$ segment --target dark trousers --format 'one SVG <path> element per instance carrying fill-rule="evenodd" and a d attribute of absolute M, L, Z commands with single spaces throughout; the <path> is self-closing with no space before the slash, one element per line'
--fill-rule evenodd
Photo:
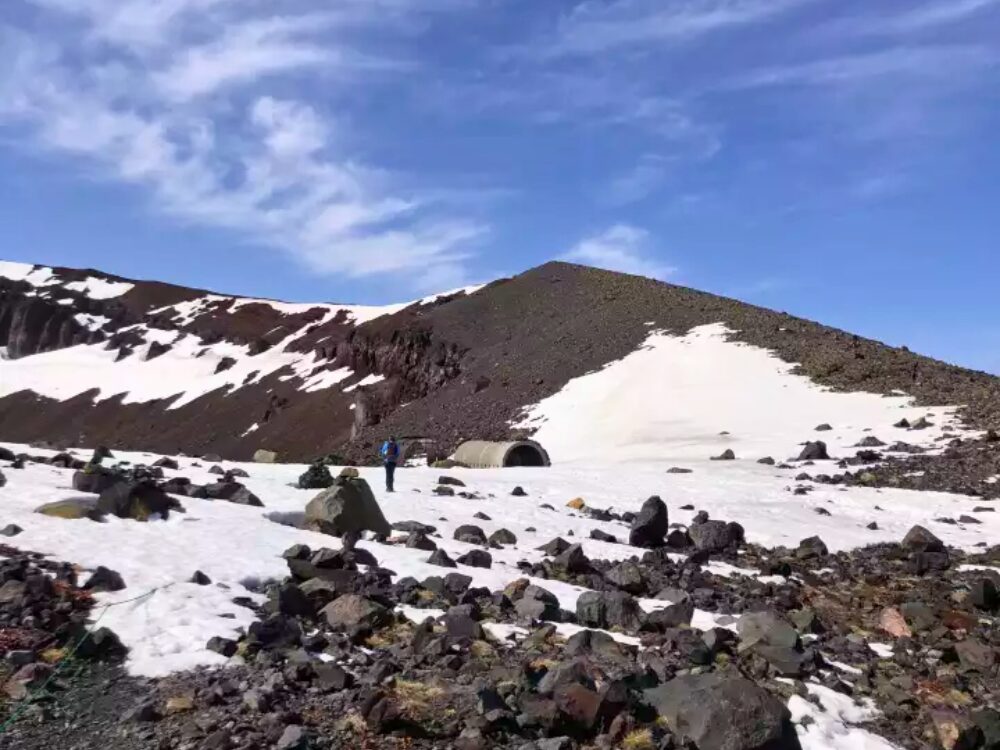
<path fill-rule="evenodd" d="M 386 486 L 387 491 L 392 492 L 394 491 L 394 475 L 396 467 L 396 462 L 385 462 Z"/>

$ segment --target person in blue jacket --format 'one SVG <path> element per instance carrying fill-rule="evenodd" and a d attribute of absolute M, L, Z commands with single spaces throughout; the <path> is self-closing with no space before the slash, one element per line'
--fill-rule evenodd
<path fill-rule="evenodd" d="M 390 437 L 381 447 L 380 454 L 383 459 L 386 475 L 386 492 L 394 492 L 394 475 L 397 464 L 399 460 L 401 451 L 400 446 L 395 437 Z"/>

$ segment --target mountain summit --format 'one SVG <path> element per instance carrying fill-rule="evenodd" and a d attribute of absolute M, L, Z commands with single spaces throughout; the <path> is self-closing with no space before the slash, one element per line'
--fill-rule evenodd
<path fill-rule="evenodd" d="M 364 463 L 387 433 L 420 442 L 431 456 L 446 456 L 463 440 L 536 436 L 550 440 L 554 461 L 601 456 L 635 459 L 683 454 L 684 437 L 717 434 L 719 450 L 796 452 L 818 423 L 885 433 L 895 429 L 871 409 L 948 406 L 957 428 L 983 431 L 1000 422 L 1000 380 L 782 313 L 644 278 L 556 262 L 487 285 L 384 307 L 287 303 L 226 295 L 155 282 L 129 280 L 96 271 L 0 263 L 0 418 L 7 440 L 120 445 L 163 452 L 212 453 L 243 460 L 263 446 L 292 461 L 333 453 Z"/>

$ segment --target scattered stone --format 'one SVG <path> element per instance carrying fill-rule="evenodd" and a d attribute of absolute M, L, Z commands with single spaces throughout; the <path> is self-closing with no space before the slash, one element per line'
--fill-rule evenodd
<path fill-rule="evenodd" d="M 590 533 L 590 538 L 599 541 L 608 543 L 617 544 L 618 542 L 617 538 L 613 535 L 607 533 L 599 529 L 592 529 Z"/>
<path fill-rule="evenodd" d="M 457 564 L 452 560 L 444 550 L 439 548 L 433 552 L 426 562 L 429 564 L 449 568 L 456 568 Z"/>
<path fill-rule="evenodd" d="M 642 623 L 642 612 L 636 600 L 624 592 L 608 592 L 586 591 L 577 599 L 576 613 L 579 623 L 588 627 L 607 629 L 618 627 L 633 631 L 638 630 Z"/>
<path fill-rule="evenodd" d="M 570 573 L 584 573 L 590 570 L 590 562 L 583 550 L 582 544 L 578 543 L 570 546 L 556 557 L 553 562 L 554 565 L 565 570 Z"/>
<path fill-rule="evenodd" d="M 94 572 L 83 586 L 84 589 L 94 592 L 112 592 L 121 590 L 127 587 L 121 575 L 115 571 L 103 566 L 98 566 Z"/>
<path fill-rule="evenodd" d="M 717 456 L 709 457 L 714 461 L 728 461 L 736 459 L 736 455 L 732 449 L 727 449 Z"/>
<path fill-rule="evenodd" d="M 489 552 L 482 550 L 472 550 L 457 558 L 457 563 L 472 567 L 488 569 L 492 567 L 492 557 Z"/>
<path fill-rule="evenodd" d="M 520 486 L 515 486 L 511 492 L 511 495 L 517 497 L 523 497 L 527 496 L 526 491 Z"/>
<path fill-rule="evenodd" d="M 732 522 L 728 523 L 721 521 L 706 520 L 700 523 L 694 523 L 688 528 L 688 533 L 695 546 L 700 550 L 711 553 L 721 552 L 728 549 L 737 547 L 742 541 L 744 537 L 744 531 L 741 525 Z"/>
<path fill-rule="evenodd" d="M 36 508 L 34 512 L 40 514 L 58 518 L 74 520 L 79 519 L 89 519 L 95 521 L 100 521 L 104 515 L 97 507 L 98 498 L 72 498 L 45 504 Z"/>
<path fill-rule="evenodd" d="M 799 544 L 795 554 L 798 559 L 809 559 L 826 557 L 828 553 L 827 547 L 820 537 L 814 536 L 803 540 Z"/>
<path fill-rule="evenodd" d="M 314 463 L 298 478 L 297 485 L 300 489 L 327 489 L 333 485 L 334 479 L 327 466 L 324 462 L 320 461 Z"/>
<path fill-rule="evenodd" d="M 514 533 L 506 529 L 502 528 L 492 533 L 488 538 L 488 542 L 491 546 L 496 545 L 516 545 L 518 540 Z"/>
<path fill-rule="evenodd" d="M 305 510 L 304 527 L 310 530 L 336 536 L 340 536 L 348 532 L 370 531 L 378 535 L 388 536 L 391 532 L 391 528 L 384 516 L 367 482 L 363 479 L 355 479 L 339 476 L 332 487 L 321 492 L 308 503 Z"/>
<path fill-rule="evenodd" d="M 829 460 L 830 456 L 828 455 L 826 442 L 821 441 L 812 441 L 805 444 L 797 459 L 799 461 Z"/>
<path fill-rule="evenodd" d="M 391 624 L 393 618 L 391 613 L 384 607 L 370 600 L 355 594 L 345 594 L 336 599 L 321 610 L 321 614 L 329 625 L 335 629 L 348 631 L 359 626 L 375 629 Z"/>
<path fill-rule="evenodd" d="M 644 502 L 639 512 L 632 523 L 629 536 L 629 544 L 633 546 L 651 548 L 663 546 L 669 523 L 667 507 L 663 501 L 657 496 L 652 496 Z"/>
<path fill-rule="evenodd" d="M 738 675 L 714 672 L 706 674 L 679 676 L 662 686 L 644 691 L 645 699 L 658 713 L 677 737 L 692 743 L 700 750 L 768 750 L 794 746 L 791 738 L 794 734 L 788 710 L 781 701 L 754 683 Z"/>
<path fill-rule="evenodd" d="M 556 537 L 545 544 L 537 548 L 540 551 L 549 556 L 558 556 L 567 550 L 571 545 L 566 541 L 560 537 Z"/>
<path fill-rule="evenodd" d="M 456 528 L 453 534 L 453 539 L 472 545 L 483 546 L 487 545 L 487 538 L 482 528 L 474 525 L 463 525 Z"/>

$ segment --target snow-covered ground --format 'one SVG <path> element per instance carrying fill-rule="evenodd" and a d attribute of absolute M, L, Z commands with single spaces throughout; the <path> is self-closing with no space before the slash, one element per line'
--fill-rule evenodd
<path fill-rule="evenodd" d="M 793 367 L 762 348 L 726 340 L 727 329 L 721 323 L 694 328 L 684 337 L 653 331 L 642 346 L 624 358 L 569 382 L 562 390 L 530 408 L 520 426 L 538 428 L 535 438 L 544 445 L 553 461 L 582 460 L 646 461 L 650 460 L 700 458 L 731 449 L 741 458 L 773 457 L 779 461 L 798 454 L 797 446 L 806 440 L 824 440 L 832 453 L 853 454 L 849 449 L 865 436 L 876 436 L 888 443 L 900 441 L 930 445 L 956 420 L 954 407 L 919 408 L 905 395 L 888 397 L 865 393 L 837 393 L 819 386 L 806 377 L 790 374 Z M 911 431 L 891 426 L 905 417 L 912 423 L 924 415 L 934 424 L 925 430 Z M 832 430 L 818 433 L 814 428 L 828 423 Z"/>
<path fill-rule="evenodd" d="M 441 472 L 424 467 L 398 470 L 396 494 L 384 494 L 379 469 L 360 469 L 370 482 L 389 521 L 417 520 L 438 527 L 441 546 L 454 558 L 471 548 L 451 539 L 454 529 L 465 523 L 480 525 L 488 534 L 503 526 L 519 537 L 517 546 L 493 551 L 493 569 L 460 568 L 478 584 L 497 590 L 520 576 L 517 561 L 542 559 L 536 548 L 556 536 L 581 542 L 590 558 L 623 559 L 642 553 L 631 547 L 588 539 L 591 529 L 599 528 L 627 541 L 627 529 L 621 524 L 596 522 L 566 507 L 568 500 L 581 496 L 590 507 L 635 511 L 649 495 L 657 494 L 667 502 L 672 522 L 688 523 L 695 512 L 678 509 L 689 503 L 717 518 L 743 523 L 750 541 L 771 545 L 793 545 L 816 533 L 834 550 L 899 539 L 916 523 L 928 524 L 948 544 L 967 548 L 1000 536 L 1000 520 L 983 513 L 981 526 L 933 524 L 931 518 L 969 513 L 975 502 L 973 498 L 936 493 L 817 486 L 810 496 L 797 496 L 788 491 L 790 473 L 749 462 L 688 462 L 693 474 L 667 474 L 665 464 L 568 466 L 545 469 L 449 470 L 485 498 L 479 501 L 430 494 Z M 210 636 L 233 636 L 237 627 L 250 624 L 250 611 L 231 604 L 232 597 L 247 594 L 244 583 L 288 574 L 281 553 L 294 543 L 338 547 L 334 538 L 273 523 L 266 514 L 301 511 L 315 493 L 291 487 L 304 465 L 241 464 L 251 475 L 244 483 L 264 501 L 264 509 L 183 497 L 186 513 L 146 524 L 112 518 L 105 523 L 56 519 L 32 513 L 42 503 L 75 496 L 69 470 L 29 463 L 24 470 L 6 470 L 7 485 L 0 489 L 0 521 L 24 527 L 15 544 L 92 568 L 102 564 L 122 573 L 128 589 L 101 597 L 102 601 L 121 601 L 167 585 L 143 601 L 109 610 L 102 623 L 114 629 L 131 649 L 129 667 L 134 673 L 152 675 L 222 660 L 204 648 Z M 419 579 L 442 573 L 442 569 L 425 563 L 428 553 L 403 547 L 362 542 L 387 569 Z M 213 481 L 206 462 L 180 457 L 181 470 L 166 474 L 187 476 L 197 483 Z M 537 581 L 558 596 L 563 607 L 573 609 L 582 589 L 555 581 Z M 207 588 L 186 583 L 196 569 L 206 573 L 215 583 Z M 117 453 L 118 458 L 147 463 L 157 458 L 150 454 Z M 511 497 L 515 484 L 526 489 L 528 497 Z M 744 571 L 719 566 L 716 573 L 737 575 Z M 710 627 L 714 621 L 704 612 L 696 621 Z M 475 520 L 475 512 L 486 513 L 492 521 Z M 864 528 L 871 520 L 878 520 L 877 532 Z M 831 516 L 817 515 L 815 507 L 827 508 Z"/>

